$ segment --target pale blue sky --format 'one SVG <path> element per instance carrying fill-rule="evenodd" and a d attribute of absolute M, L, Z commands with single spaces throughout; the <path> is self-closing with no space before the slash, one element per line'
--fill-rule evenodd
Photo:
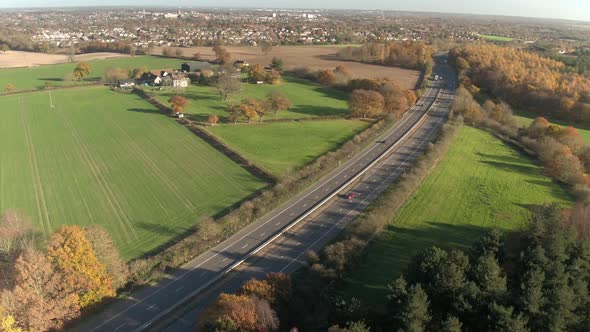
<path fill-rule="evenodd" d="M 100 6 L 116 5 L 125 6 L 175 6 L 210 7 L 214 6 L 233 7 L 261 7 L 284 8 L 325 8 L 348 9 L 376 9 L 410 11 L 419 11 L 481 14 L 560 18 L 590 21 L 590 0 L 488 0 L 484 1 L 470 0 L 336 0 L 0 0 L 0 8 L 29 7 Z"/>

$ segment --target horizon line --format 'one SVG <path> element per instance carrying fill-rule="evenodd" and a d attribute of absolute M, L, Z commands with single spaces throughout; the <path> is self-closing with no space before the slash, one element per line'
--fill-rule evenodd
<path fill-rule="evenodd" d="M 21 10 L 48 10 L 71 9 L 88 9 L 92 8 L 99 9 L 119 8 L 138 9 L 165 9 L 169 10 L 190 9 L 232 9 L 239 10 L 243 9 L 254 10 L 267 10 L 271 9 L 278 10 L 299 10 L 303 11 L 307 10 L 314 11 L 355 11 L 372 12 L 376 11 L 381 12 L 413 13 L 418 14 L 433 14 L 455 16 L 476 16 L 494 18 L 515 18 L 539 20 L 567 21 L 571 22 L 588 23 L 590 24 L 590 20 L 575 19 L 555 17 L 526 16 L 499 14 L 488 14 L 464 12 L 443 12 L 415 10 L 378 9 L 376 8 L 368 9 L 348 8 L 294 7 L 278 7 L 254 6 L 250 7 L 246 6 L 209 6 L 205 5 L 201 6 L 175 6 L 147 5 L 143 6 L 129 5 L 83 5 L 41 6 L 5 7 L 0 6 L 0 11 Z"/>

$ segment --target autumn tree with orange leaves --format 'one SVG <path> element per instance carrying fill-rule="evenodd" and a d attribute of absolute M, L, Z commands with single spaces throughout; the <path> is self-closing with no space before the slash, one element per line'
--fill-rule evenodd
<path fill-rule="evenodd" d="M 292 291 L 291 279 L 283 273 L 269 273 L 264 280 L 252 279 L 244 283 L 236 294 L 221 294 L 213 305 L 208 308 L 200 318 L 203 325 L 204 330 L 241 331 L 275 331 L 279 326 L 279 320 L 277 316 L 277 310 L 287 311 L 287 307 Z"/>
<path fill-rule="evenodd" d="M 67 276 L 57 271 L 45 254 L 35 250 L 27 250 L 17 259 L 15 268 L 16 272 L 16 282 L 13 294 L 16 306 L 13 310 L 23 328 L 33 331 L 43 331 L 61 329 L 65 322 L 78 316 L 80 309 L 80 299 L 77 293 L 72 291 L 71 283 L 64 282 Z"/>
<path fill-rule="evenodd" d="M 111 297 L 115 295 L 111 279 L 107 274 L 105 265 L 98 260 L 90 242 L 87 240 L 85 231 L 77 225 L 71 226 L 63 226 L 55 233 L 51 237 L 49 241 L 48 254 L 49 259 L 56 267 L 57 271 L 61 273 L 63 277 L 62 282 L 66 288 L 73 290 L 73 293 L 79 296 L 79 303 L 81 308 L 87 307 L 99 302 L 105 297 Z"/>
<path fill-rule="evenodd" d="M 177 95 L 176 95 L 172 97 L 167 101 L 171 104 L 172 109 L 175 114 L 184 113 L 184 108 L 188 105 L 188 101 L 185 97 Z"/>
<path fill-rule="evenodd" d="M 355 90 L 351 93 L 349 101 L 349 106 L 352 116 L 362 118 L 368 118 L 376 116 L 382 113 L 384 109 L 384 97 L 376 91 L 363 90 L 359 89 L 360 90 Z"/>
<path fill-rule="evenodd" d="M 207 121 L 210 125 L 214 125 L 218 123 L 219 121 L 219 117 L 217 115 L 213 114 L 208 117 Z"/>
<path fill-rule="evenodd" d="M 215 45 L 213 48 L 216 58 L 216 62 L 220 64 L 225 64 L 229 62 L 231 57 L 231 55 L 223 46 L 219 45 Z"/>

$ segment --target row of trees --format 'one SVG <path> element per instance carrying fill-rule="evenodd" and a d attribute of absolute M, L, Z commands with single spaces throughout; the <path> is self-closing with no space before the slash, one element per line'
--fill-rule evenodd
<path fill-rule="evenodd" d="M 80 51 L 83 53 L 104 52 L 110 52 L 128 54 L 134 55 L 137 51 L 137 49 L 132 43 L 123 41 L 108 42 L 96 41 L 91 41 L 83 43 L 80 47 Z"/>
<path fill-rule="evenodd" d="M 227 109 L 229 119 L 236 124 L 241 119 L 246 119 L 249 124 L 252 119 L 258 117 L 260 122 L 262 122 L 264 117 L 269 114 L 275 115 L 280 111 L 286 111 L 291 107 L 291 103 L 285 95 L 277 91 L 273 91 L 267 95 L 265 99 L 259 100 L 249 97 L 242 99 L 241 103 L 229 105 Z"/>
<path fill-rule="evenodd" d="M 376 43 L 368 43 L 358 47 L 347 47 L 340 50 L 337 54 L 338 58 L 345 60 L 375 63 L 391 66 L 397 66 L 412 69 L 422 69 L 430 62 L 434 52 L 433 48 L 419 41 L 406 41 L 402 42 Z"/>
<path fill-rule="evenodd" d="M 382 114 L 391 114 L 395 117 L 401 117 L 410 107 L 414 105 L 418 98 L 417 94 L 411 90 L 406 90 L 401 87 L 394 81 L 387 79 L 353 79 L 348 69 L 344 65 L 340 65 L 333 69 L 324 69 L 313 72 L 306 68 L 302 68 L 291 71 L 291 74 L 318 82 L 320 84 L 337 88 L 350 92 L 349 103 L 349 108 L 353 117 L 366 118 L 376 117 Z"/>
<path fill-rule="evenodd" d="M 148 73 L 150 70 L 145 66 L 134 68 L 133 69 L 113 67 L 114 68 L 107 68 L 104 73 L 104 79 L 108 82 L 116 82 L 117 80 L 134 79 L 139 79 L 144 73 Z"/>
<path fill-rule="evenodd" d="M 562 62 L 556 61 L 525 50 L 489 45 L 470 45 L 460 48 L 455 48 L 449 52 L 449 61 L 460 71 L 460 79 L 464 86 L 473 93 L 478 93 L 481 89 L 505 100 L 509 100 L 513 106 L 530 110 L 534 112 L 548 114 L 560 118 L 590 123 L 590 81 L 587 76 L 569 71 Z"/>
<path fill-rule="evenodd" d="M 45 246 L 43 239 L 33 231 L 33 227 L 27 219 L 12 211 L 8 211 L 0 218 L 0 270 L 2 283 L 0 287 L 0 321 L 11 322 L 10 327 L 15 329 L 20 328 L 33 331 L 43 331 L 59 329 L 69 320 L 79 317 L 81 312 L 100 302 L 106 297 L 115 297 L 115 290 L 126 283 L 128 271 L 108 233 L 103 228 L 94 225 L 83 228 L 76 226 L 63 226 L 51 235 Z"/>

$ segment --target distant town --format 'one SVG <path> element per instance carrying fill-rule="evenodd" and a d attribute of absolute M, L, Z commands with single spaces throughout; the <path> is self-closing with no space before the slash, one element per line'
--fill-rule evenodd
<path fill-rule="evenodd" d="M 104 43 L 123 43 L 129 52 L 149 53 L 156 47 L 178 47 L 211 46 L 217 44 L 256 46 L 266 42 L 275 45 L 320 45 L 353 44 L 375 41 L 399 41 L 410 40 L 431 42 L 437 40 L 474 41 L 498 35 L 503 37 L 502 41 L 532 44 L 542 41 L 584 40 L 587 27 L 582 23 L 555 21 L 545 21 L 530 19 L 515 21 L 505 17 L 485 17 L 441 15 L 378 11 L 273 10 L 269 9 L 252 10 L 209 9 L 103 9 L 0 11 L 0 19 L 4 23 L 0 30 L 0 43 L 7 43 L 12 49 L 29 50 L 50 53 L 82 50 L 89 45 Z"/>

